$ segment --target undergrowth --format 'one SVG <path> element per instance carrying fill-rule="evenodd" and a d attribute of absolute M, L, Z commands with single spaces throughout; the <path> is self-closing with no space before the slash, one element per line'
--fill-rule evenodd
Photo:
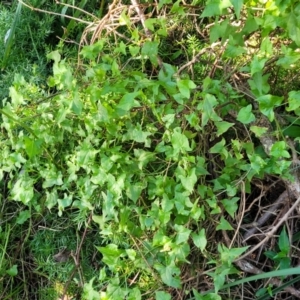
<path fill-rule="evenodd" d="M 254 232 L 248 236 L 251 227 L 258 227 L 261 233 L 268 232 L 258 223 L 264 205 L 270 205 L 289 187 L 290 199 L 299 198 L 297 149 L 300 106 L 297 80 L 290 81 L 287 77 L 297 73 L 299 38 L 297 34 L 299 5 L 293 1 L 243 2 L 211 0 L 188 3 L 164 1 L 140 4 L 140 9 L 121 1 L 114 1 L 99 18 L 86 17 L 89 23 L 82 33 L 77 57 L 60 45 L 59 49 L 47 54 L 48 64 L 54 64 L 46 85 L 17 73 L 9 90 L 9 98 L 3 99 L 0 145 L 1 213 L 0 234 L 0 299 L 56 299 L 61 296 L 70 299 L 244 299 L 266 299 L 276 294 L 282 299 L 297 292 L 300 271 L 295 259 L 298 249 L 297 222 L 292 223 L 288 218 L 293 210 L 281 211 L 279 221 L 268 215 L 265 223 L 275 230 L 260 236 Z M 255 248 L 260 242 L 264 248 L 265 255 Z M 288 229 L 281 227 L 284 220 Z"/>

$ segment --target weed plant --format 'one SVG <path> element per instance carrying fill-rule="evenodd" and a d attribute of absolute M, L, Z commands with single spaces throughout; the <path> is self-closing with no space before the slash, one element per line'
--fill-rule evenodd
<path fill-rule="evenodd" d="M 293 70 L 292 64 L 300 58 L 298 52 L 289 44 L 278 50 L 269 37 L 273 27 L 282 26 L 281 38 L 300 43 L 289 24 L 284 24 L 287 14 L 294 11 L 294 5 L 274 2 L 272 7 L 256 1 L 245 1 L 245 8 L 236 2 L 225 1 L 216 6 L 216 1 L 208 1 L 197 15 L 208 38 L 196 41 L 197 30 L 192 35 L 193 22 L 189 19 L 189 9 L 194 9 L 198 1 L 193 1 L 192 5 L 159 1 L 157 7 L 153 4 L 157 14 L 147 18 L 146 24 L 135 20 L 143 21 L 140 13 L 116 7 L 127 3 L 115 1 L 107 9 L 108 17 L 96 21 L 82 33 L 82 46 L 77 60 L 56 49 L 46 56 L 53 66 L 53 73 L 47 78 L 47 85 L 17 74 L 9 90 L 10 101 L 3 101 L 0 146 L 1 217 L 4 220 L 0 225 L 1 298 L 56 299 L 58 297 L 81 298 L 81 299 L 196 299 L 196 300 L 240 298 L 241 289 L 235 287 L 246 283 L 250 290 L 270 276 L 292 276 L 300 273 L 299 267 L 291 267 L 291 249 L 286 231 L 282 229 L 278 240 L 279 252 L 266 252 L 271 261 L 278 263 L 280 270 L 260 270 L 256 275 L 241 279 L 239 259 L 253 244 L 243 244 L 239 237 L 244 233 L 240 226 L 245 219 L 246 198 L 251 198 L 253 186 L 271 175 L 287 185 L 295 179 L 291 169 L 293 144 L 281 133 L 288 128 L 297 126 L 299 113 L 299 91 L 271 94 L 272 81 L 264 69 L 271 58 L 270 66 Z M 165 18 L 175 14 L 190 34 L 182 35 L 185 42 L 178 53 L 179 43 L 168 38 L 169 24 Z M 250 34 L 256 37 L 255 52 L 252 52 L 241 37 Z M 297 288 L 297 277 L 285 280 L 283 285 L 276 288 L 276 293 L 288 286 Z M 272 294 L 272 287 L 261 288 L 259 298 Z M 284 110 L 286 123 L 274 117 Z M 186 64 L 176 66 L 171 64 L 179 57 Z M 272 66 L 275 51 L 283 51 Z M 241 19 L 242 28 L 236 26 L 232 19 Z M 273 143 L 266 148 L 263 137 Z M 98 37 L 92 41 L 93 27 Z M 203 67 L 201 59 L 210 62 Z M 39 49 L 40 41 L 33 44 Z M 164 57 L 171 56 L 166 63 Z"/>

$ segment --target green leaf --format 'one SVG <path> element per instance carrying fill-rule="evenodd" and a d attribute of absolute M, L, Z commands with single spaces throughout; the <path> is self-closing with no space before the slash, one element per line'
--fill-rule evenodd
<path fill-rule="evenodd" d="M 264 95 L 269 92 L 270 88 L 268 81 L 270 74 L 263 75 L 262 72 L 256 72 L 252 77 L 252 79 L 248 80 L 251 90 L 254 95 L 258 97 Z"/>
<path fill-rule="evenodd" d="M 192 169 L 188 171 L 188 175 L 186 176 L 181 175 L 177 176 L 179 177 L 184 188 L 191 194 L 193 192 L 194 188 L 195 185 L 198 179 L 195 173 L 196 169 L 194 168 L 192 168 Z"/>
<path fill-rule="evenodd" d="M 62 175 L 61 171 L 59 171 L 57 172 L 55 168 L 49 168 L 42 171 L 41 172 L 42 178 L 43 176 L 45 180 L 44 181 L 42 187 L 45 188 L 51 187 L 55 185 L 59 185 L 59 186 L 63 184 Z"/>
<path fill-rule="evenodd" d="M 226 149 L 225 144 L 225 140 L 223 137 L 222 140 L 214 145 L 212 148 L 210 148 L 209 152 L 212 153 L 218 153 L 223 154 L 226 159 L 228 156 L 228 151 Z"/>
<path fill-rule="evenodd" d="M 234 197 L 230 199 L 225 199 L 221 200 L 222 203 L 225 209 L 232 218 L 234 218 L 234 214 L 235 214 L 238 208 L 237 202 L 240 200 L 238 197 Z"/>
<path fill-rule="evenodd" d="M 270 151 L 270 155 L 276 158 L 283 158 L 281 157 L 289 158 L 290 156 L 289 152 L 286 149 L 286 145 L 285 141 L 278 141 L 273 144 Z"/>
<path fill-rule="evenodd" d="M 173 82 L 173 78 L 172 78 L 176 71 L 175 67 L 169 64 L 165 63 L 163 63 L 163 67 L 159 72 L 159 73 L 158 77 L 159 81 L 166 83 L 169 82 Z"/>
<path fill-rule="evenodd" d="M 59 210 L 58 215 L 61 216 L 63 211 L 68 207 L 71 206 L 72 202 L 72 195 L 70 195 L 64 194 L 64 198 L 62 199 L 58 199 Z"/>
<path fill-rule="evenodd" d="M 96 300 L 101 299 L 100 293 L 93 288 L 95 277 L 94 277 L 88 282 L 90 283 L 85 283 L 83 289 L 83 296 L 82 294 L 83 299 L 85 299 Z"/>
<path fill-rule="evenodd" d="M 269 94 L 267 95 L 262 96 L 256 99 L 259 103 L 259 106 L 260 110 L 264 115 L 268 117 L 268 119 L 272 122 L 274 119 L 274 109 L 275 107 L 280 105 L 283 100 L 283 97 L 274 96 Z"/>
<path fill-rule="evenodd" d="M 272 54 L 273 56 L 273 46 L 272 42 L 271 42 L 269 37 L 266 37 L 262 42 L 260 48 L 261 51 L 265 56 L 270 57 Z"/>
<path fill-rule="evenodd" d="M 299 47 L 300 45 L 300 23 L 299 18 L 292 10 L 287 16 L 287 27 L 289 36 Z"/>
<path fill-rule="evenodd" d="M 292 137 L 293 138 L 298 138 L 299 140 L 300 134 L 300 126 L 296 125 L 297 126 L 292 126 L 291 125 L 287 126 L 288 127 L 283 128 L 282 132 L 284 136 Z"/>
<path fill-rule="evenodd" d="M 229 19 L 226 19 L 220 23 L 216 23 L 211 27 L 210 32 L 210 42 L 212 43 L 216 42 L 219 38 L 224 38 L 226 35 L 227 37 L 226 33 L 228 30 L 229 27 L 230 29 Z"/>
<path fill-rule="evenodd" d="M 88 45 L 84 46 L 80 52 L 80 56 L 81 55 L 85 58 L 92 60 L 96 59 L 98 57 L 102 50 L 105 44 L 106 40 L 103 38 L 102 38 L 97 41 L 97 42 L 90 45 Z M 48 57 L 51 58 L 53 57 Z"/>
<path fill-rule="evenodd" d="M 219 252 L 221 256 L 221 260 L 224 264 L 229 265 L 238 257 L 243 253 L 249 248 L 249 246 L 237 248 L 228 248 L 225 246 L 221 244 L 219 244 L 218 247 L 218 252 Z"/>
<path fill-rule="evenodd" d="M 182 133 L 181 134 L 181 129 L 180 127 L 176 127 L 172 135 L 171 140 L 172 146 L 174 147 L 175 153 L 181 153 L 179 152 L 185 153 L 192 150 L 189 145 L 189 142 L 186 136 Z"/>
<path fill-rule="evenodd" d="M 130 200 L 131 199 L 134 203 L 136 203 L 141 194 L 142 190 L 146 187 L 143 183 L 135 183 L 137 184 L 132 184 L 128 186 L 126 190 L 126 194 Z"/>
<path fill-rule="evenodd" d="M 299 108 L 300 106 L 300 91 L 290 91 L 288 94 L 288 102 L 289 106 L 285 109 L 288 111 L 293 111 Z"/>
<path fill-rule="evenodd" d="M 5 50 L 3 55 L 3 51 L 2 49 L 2 54 L 3 56 L 1 60 L 2 64 L 2 68 L 3 70 L 6 66 L 8 62 L 9 57 L 12 56 L 11 50 L 12 48 L 13 43 L 16 30 L 18 28 L 17 25 L 21 18 L 22 19 L 23 19 L 21 15 L 21 10 L 23 6 L 23 3 L 19 2 L 18 3 L 17 8 L 14 14 L 14 19 L 9 32 L 7 39 L 5 43 Z"/>
<path fill-rule="evenodd" d="M 221 273 L 217 274 L 219 273 L 213 275 L 214 287 L 215 291 L 218 292 L 224 284 L 225 282 L 225 276 L 228 275 L 229 271 L 228 267 L 227 269 L 224 269 Z"/>
<path fill-rule="evenodd" d="M 234 123 L 230 123 L 226 121 L 215 121 L 214 124 L 216 125 L 217 129 L 217 135 L 218 137 L 224 133 L 231 127 L 235 124 Z"/>
<path fill-rule="evenodd" d="M 39 155 L 42 151 L 43 150 L 42 145 L 43 141 L 40 139 L 30 138 L 25 136 L 24 138 L 25 150 L 29 158 L 33 158 L 35 156 Z"/>
<path fill-rule="evenodd" d="M 148 146 L 149 148 L 150 141 L 148 141 L 148 137 L 152 135 L 152 133 L 147 131 L 143 131 L 141 124 L 135 124 L 137 125 L 133 128 L 129 128 L 128 132 L 123 136 L 123 141 L 129 140 L 133 140 L 138 143 L 144 143 L 146 147 Z"/>
<path fill-rule="evenodd" d="M 286 69 L 290 69 L 294 67 L 295 63 L 300 60 L 300 54 L 295 50 L 289 47 L 282 45 L 281 47 L 281 51 L 283 55 L 283 57 L 279 58 L 276 64 L 277 65 L 281 66 Z"/>
<path fill-rule="evenodd" d="M 96 247 L 101 253 L 103 256 L 103 262 L 106 264 L 113 270 L 118 267 L 119 259 L 122 255 L 124 252 L 124 250 L 119 249 L 117 245 L 113 244 L 108 244 L 107 246 L 103 247 Z"/>
<path fill-rule="evenodd" d="M 136 46 L 134 46 L 130 45 L 129 48 L 130 53 L 132 57 L 138 56 L 136 55 L 139 53 L 140 49 L 140 47 Z"/>
<path fill-rule="evenodd" d="M 72 102 L 72 110 L 75 114 L 80 115 L 82 111 L 83 105 L 82 101 L 81 100 L 78 93 L 74 93 L 72 99 L 73 99 Z"/>
<path fill-rule="evenodd" d="M 128 297 L 125 299 L 132 300 L 141 300 L 142 298 L 140 289 L 137 287 L 133 288 L 130 289 Z"/>
<path fill-rule="evenodd" d="M 252 77 L 255 73 L 260 72 L 263 70 L 265 63 L 267 60 L 267 58 L 260 59 L 257 55 L 255 55 L 251 62 L 251 75 Z"/>
<path fill-rule="evenodd" d="M 197 247 L 203 252 L 206 247 L 207 243 L 206 235 L 205 230 L 203 227 L 199 232 L 198 234 L 193 232 L 191 236 L 193 241 L 196 246 Z"/>
<path fill-rule="evenodd" d="M 19 106 L 20 105 L 25 104 L 24 98 L 22 94 L 17 91 L 15 87 L 10 87 L 9 90 L 9 94 L 11 98 L 11 102 L 13 107 L 15 108 Z"/>
<path fill-rule="evenodd" d="M 186 79 L 182 80 L 178 80 L 177 83 L 179 90 L 183 97 L 187 98 L 188 100 L 190 97 L 190 90 L 196 88 L 196 86 L 193 81 Z"/>
<path fill-rule="evenodd" d="M 257 154 L 253 155 L 248 155 L 249 158 L 251 163 L 251 168 L 254 170 L 258 173 L 266 166 L 267 162 L 266 163 L 265 159 L 261 158 L 260 155 L 256 155 Z"/>
<path fill-rule="evenodd" d="M 155 294 L 155 300 L 171 300 L 171 296 L 170 294 L 163 291 L 156 291 Z"/>
<path fill-rule="evenodd" d="M 289 254 L 290 248 L 290 243 L 288 235 L 285 228 L 284 226 L 280 234 L 278 242 L 279 248 L 284 255 L 287 256 Z"/>
<path fill-rule="evenodd" d="M 210 148 L 209 152 L 212 153 L 221 153 L 224 148 L 225 144 L 225 140 L 223 137 L 222 140 L 214 145 L 212 148 Z"/>
<path fill-rule="evenodd" d="M 179 245 L 179 244 L 186 243 L 188 240 L 191 232 L 192 231 L 184 226 L 175 224 L 174 227 L 177 232 L 176 239 L 176 244 Z"/>
<path fill-rule="evenodd" d="M 259 26 L 255 17 L 254 17 L 250 14 L 249 14 L 246 19 L 244 27 L 242 31 L 243 31 L 243 33 L 247 34 L 251 33 L 255 31 L 259 28 Z"/>
<path fill-rule="evenodd" d="M 213 293 L 209 293 L 205 295 L 203 295 L 199 293 L 193 288 L 193 292 L 195 297 L 195 300 L 222 300 L 221 296 L 217 295 L 219 294 Z"/>
<path fill-rule="evenodd" d="M 17 265 L 13 265 L 10 269 L 6 270 L 6 273 L 11 276 L 16 276 L 18 273 Z"/>
<path fill-rule="evenodd" d="M 159 273 L 161 277 L 163 282 L 167 285 L 174 288 L 180 288 L 181 286 L 180 278 L 179 277 L 180 273 L 180 269 L 179 268 L 175 266 L 175 262 L 173 260 L 169 265 L 165 266 L 161 265 L 163 264 L 158 264 L 158 263 L 154 265 L 155 268 Z"/>
<path fill-rule="evenodd" d="M 229 43 L 227 46 L 223 56 L 226 58 L 235 58 L 247 52 L 245 48 L 240 46 L 239 46 Z"/>
<path fill-rule="evenodd" d="M 243 0 L 230 0 L 234 8 L 235 12 L 235 14 L 238 20 L 240 18 L 240 14 L 243 4 Z"/>
<path fill-rule="evenodd" d="M 216 113 L 214 110 L 214 107 L 219 104 L 215 96 L 210 94 L 206 93 L 204 97 L 203 103 L 200 104 L 199 109 L 202 109 L 202 117 L 201 126 L 203 127 L 207 124 L 209 120 L 220 121 L 222 120 Z"/>
<path fill-rule="evenodd" d="M 119 103 L 116 108 L 117 111 L 119 116 L 121 116 L 125 115 L 128 111 L 134 107 L 140 107 L 140 103 L 136 100 L 135 99 L 139 94 L 139 92 L 134 92 L 132 93 L 126 93 L 121 99 Z"/>
<path fill-rule="evenodd" d="M 20 177 L 19 178 L 14 185 L 12 190 L 11 191 L 11 197 L 16 201 L 20 201 L 24 204 L 27 205 L 30 203 L 34 196 L 33 185 L 34 184 L 33 180 L 26 175 Z"/>
<path fill-rule="evenodd" d="M 231 2 L 228 0 L 211 0 L 206 3 L 205 8 L 200 17 L 200 18 L 217 16 L 221 14 L 222 14 L 223 9 L 227 8 L 231 6 Z"/>
<path fill-rule="evenodd" d="M 255 136 L 259 138 L 260 137 L 265 134 L 268 130 L 268 128 L 267 127 L 251 126 L 250 129 L 255 135 Z"/>
<path fill-rule="evenodd" d="M 148 57 L 154 66 L 157 66 L 158 64 L 158 47 L 159 43 L 155 41 L 146 41 L 143 46 L 141 52 L 142 55 Z"/>
<path fill-rule="evenodd" d="M 155 160 L 155 153 L 151 152 L 148 152 L 141 149 L 134 149 L 134 155 L 138 160 L 138 168 L 141 170 L 151 161 Z"/>
<path fill-rule="evenodd" d="M 253 113 L 252 112 L 252 105 L 250 104 L 247 106 L 242 108 L 239 112 L 237 118 L 237 120 L 244 124 L 248 124 L 254 121 L 255 119 L 255 117 Z"/>
<path fill-rule="evenodd" d="M 280 270 L 284 269 L 287 269 L 291 267 L 291 259 L 288 257 L 281 257 L 279 263 L 279 268 Z"/>
<path fill-rule="evenodd" d="M 233 230 L 233 229 L 229 222 L 222 216 L 220 220 L 220 222 L 218 226 L 217 225 L 216 230 Z"/>
<path fill-rule="evenodd" d="M 172 0 L 159 0 L 158 9 L 161 9 L 164 5 L 169 4 L 170 4 L 174 1 Z"/>
<path fill-rule="evenodd" d="M 31 216 L 30 211 L 28 210 L 24 210 L 20 212 L 18 218 L 17 217 L 16 223 L 21 225 L 25 223 Z"/>

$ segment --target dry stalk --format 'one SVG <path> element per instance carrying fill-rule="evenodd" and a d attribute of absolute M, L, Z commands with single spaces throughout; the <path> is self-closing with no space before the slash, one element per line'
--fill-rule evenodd
<path fill-rule="evenodd" d="M 42 9 L 36 8 L 26 3 L 21 0 L 17 0 L 21 3 L 26 7 L 33 11 L 41 12 L 44 13 L 48 14 L 55 15 L 62 17 L 62 16 L 79 22 L 82 23 L 89 25 L 93 24 L 93 22 L 89 22 L 78 18 L 66 15 L 61 15 L 63 14 L 53 12 L 51 11 L 47 11 Z M 77 6 L 76 9 L 78 9 Z M 85 10 L 84 12 L 86 13 Z"/>
<path fill-rule="evenodd" d="M 245 233 L 243 239 L 244 237 L 244 241 L 251 237 L 251 236 L 257 232 L 258 228 L 262 227 L 269 219 L 275 212 L 278 208 L 279 206 L 284 204 L 288 199 L 288 192 L 286 189 L 277 199 L 269 209 L 255 222 L 251 224 L 249 224 L 252 228 Z"/>

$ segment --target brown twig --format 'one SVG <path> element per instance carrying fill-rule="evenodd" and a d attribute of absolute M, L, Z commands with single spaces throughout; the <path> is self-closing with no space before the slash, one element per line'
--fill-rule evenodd
<path fill-rule="evenodd" d="M 82 23 L 89 25 L 90 25 L 94 22 L 89 22 L 78 18 L 66 15 L 61 15 L 63 14 L 53 12 L 51 11 L 47 11 L 42 9 L 36 8 L 28 4 L 27 4 L 21 0 L 17 0 L 25 6 L 34 11 L 36 11 L 53 15 L 62 16 L 79 22 Z"/>
<path fill-rule="evenodd" d="M 291 214 L 300 204 L 300 197 L 298 197 L 294 204 L 292 206 L 288 211 L 282 218 L 269 232 L 265 233 L 265 238 L 246 253 L 240 257 L 235 260 L 235 262 L 236 262 L 245 258 L 259 248 L 271 238 L 276 232 L 284 222 L 288 220 L 288 218 Z"/>
<path fill-rule="evenodd" d="M 287 190 L 285 190 L 277 199 L 274 203 L 257 221 L 253 223 L 253 227 L 244 234 L 244 241 L 251 237 L 251 236 L 257 232 L 258 228 L 263 226 L 275 212 L 277 210 L 279 206 L 285 203 L 288 198 L 289 195 Z"/>
<path fill-rule="evenodd" d="M 75 254 L 73 253 L 71 253 L 72 258 L 74 259 L 75 265 L 71 274 L 71 275 L 68 280 L 64 287 L 62 298 L 63 300 L 67 292 L 69 286 L 76 272 L 80 267 L 80 254 L 83 243 L 85 239 L 90 222 L 91 222 L 93 213 L 91 212 L 88 219 L 84 232 L 83 231 L 82 237 L 80 243 L 77 248 Z M 84 283 L 83 280 L 83 278 L 81 272 L 79 272 L 80 280 L 81 281 L 80 283 L 82 287 Z"/>
<path fill-rule="evenodd" d="M 221 42 L 217 42 L 215 43 L 214 43 L 210 46 L 203 49 L 193 57 L 193 59 L 179 68 L 180 69 L 176 72 L 176 76 L 179 76 L 182 71 L 188 67 L 194 64 L 199 60 L 200 56 L 201 56 L 207 52 L 207 51 L 211 50 L 216 46 L 221 44 Z"/>

